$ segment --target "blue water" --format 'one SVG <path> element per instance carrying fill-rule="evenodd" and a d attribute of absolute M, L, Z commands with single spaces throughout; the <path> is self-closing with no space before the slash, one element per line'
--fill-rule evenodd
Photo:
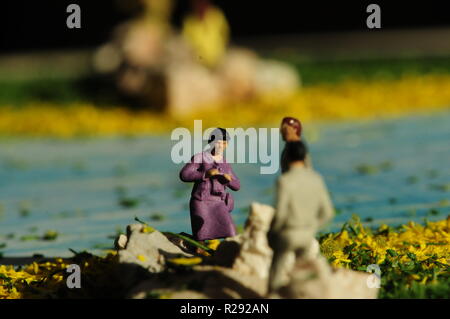
<path fill-rule="evenodd" d="M 5 256 L 24 256 L 36 253 L 52 256 L 72 256 L 68 248 L 100 253 L 102 248 L 111 246 L 117 229 L 123 230 L 137 216 L 160 230 L 190 232 L 188 208 L 190 185 L 180 182 L 177 175 L 181 167 L 170 162 L 170 151 L 173 144 L 169 136 L 133 138 L 107 138 L 71 140 L 37 139 L 6 140 L 0 142 L 0 244 L 7 244 L 1 250 Z M 325 123 L 310 125 L 305 134 L 311 151 L 314 166 L 325 178 L 339 213 L 327 230 L 336 230 L 356 212 L 369 226 L 384 223 L 394 225 L 410 220 L 421 221 L 425 218 L 432 220 L 445 218 L 450 212 L 450 111 L 432 114 L 374 121 L 343 122 L 336 124 Z M 237 225 L 245 221 L 248 205 L 253 201 L 273 204 L 275 175 L 260 175 L 260 164 L 232 164 L 241 181 L 241 190 L 235 194 L 236 206 L 233 215 Z M 138 199 L 138 206 L 126 208 L 118 204 L 118 187 L 125 189 L 127 198 Z M 24 240 L 23 236 L 34 235 L 42 236 L 47 230 L 55 230 L 60 234 L 55 241 Z M 358 173 L 357 166 L 365 165 L 375 171 L 371 174 Z M 162 215 L 164 220 L 152 221 L 150 217 L 155 214 Z M 430 209 L 438 212 L 431 215 Z"/>

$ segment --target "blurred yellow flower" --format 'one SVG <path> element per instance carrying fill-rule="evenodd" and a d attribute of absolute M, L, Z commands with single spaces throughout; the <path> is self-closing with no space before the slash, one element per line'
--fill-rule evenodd
<path fill-rule="evenodd" d="M 200 107 L 198 111 L 182 118 L 175 118 L 168 115 L 147 111 L 133 112 L 121 107 L 107 108 L 98 108 L 91 104 L 75 104 L 68 106 L 61 106 L 48 103 L 35 103 L 18 108 L 5 106 L 0 108 L 0 136 L 54 136 L 62 138 L 68 138 L 80 136 L 110 136 L 119 134 L 134 135 L 165 133 L 179 126 L 193 128 L 193 119 L 203 119 L 203 127 L 238 127 L 278 125 L 281 118 L 288 114 L 299 118 L 304 122 L 319 120 L 352 119 L 371 118 L 402 115 L 406 113 L 450 108 L 450 75 L 424 75 L 422 76 L 406 76 L 398 80 L 382 80 L 362 82 L 349 80 L 335 84 L 320 84 L 304 88 L 290 95 L 268 94 L 248 101 L 236 102 L 225 101 Z M 217 116 L 217 111 L 226 107 L 227 111 Z"/>
<path fill-rule="evenodd" d="M 386 231 L 389 229 L 387 225 L 381 225 L 376 234 L 372 234 L 365 232 L 361 232 L 356 236 L 349 236 L 345 229 L 338 234 L 329 234 L 321 241 L 321 249 L 323 253 L 327 258 L 331 258 L 333 266 L 344 267 L 348 266 L 350 252 L 344 252 L 345 248 L 354 244 L 353 250 L 363 249 L 368 249 L 373 257 L 377 258 L 379 265 L 385 260 L 388 254 L 392 254 L 395 256 L 401 256 L 400 262 L 405 263 L 414 258 L 418 261 L 424 262 L 425 266 L 430 269 L 436 267 L 436 263 L 429 258 L 435 256 L 434 260 L 444 265 L 450 266 L 450 241 L 448 223 L 450 216 L 447 219 L 434 222 L 429 222 L 424 226 L 411 222 L 403 226 L 401 231 Z M 420 279 L 415 276 L 411 276 L 415 279 Z"/>

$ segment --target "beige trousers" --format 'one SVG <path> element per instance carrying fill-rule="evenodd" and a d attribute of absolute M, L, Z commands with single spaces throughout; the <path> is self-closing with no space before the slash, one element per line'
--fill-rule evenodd
<path fill-rule="evenodd" d="M 269 283 L 268 292 L 270 293 L 274 292 L 288 283 L 289 273 L 292 269 L 297 258 L 315 259 L 319 254 L 319 245 L 317 241 L 313 236 L 308 239 L 296 240 L 292 240 L 288 237 L 284 237 L 271 242 L 271 244 L 273 251 L 273 256 L 269 276 Z"/>

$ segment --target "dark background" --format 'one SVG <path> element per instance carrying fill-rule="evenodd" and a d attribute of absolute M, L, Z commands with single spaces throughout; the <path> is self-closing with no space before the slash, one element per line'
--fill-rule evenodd
<path fill-rule="evenodd" d="M 381 7 L 382 30 L 401 28 L 413 28 L 450 26 L 450 12 L 446 7 L 445 1 L 422 1 L 418 2 L 400 1 L 279 1 L 215 0 L 214 3 L 223 9 L 230 23 L 233 37 L 257 36 L 271 34 L 296 34 L 316 32 L 359 30 L 365 30 L 372 32 L 380 32 L 367 29 L 365 23 L 367 15 L 366 8 L 369 3 L 378 3 Z M 138 7 L 127 11 L 120 10 L 117 0 L 54 0 L 22 1 L 2 0 L 0 7 L 0 52 L 10 52 L 59 48 L 74 48 L 91 47 L 106 41 L 115 25 L 139 11 Z M 81 7 L 81 17 L 82 29 L 67 29 L 66 24 L 66 6 L 71 3 L 78 3 Z M 177 26 L 181 25 L 182 18 L 189 8 L 189 0 L 177 0 L 173 22 Z"/>

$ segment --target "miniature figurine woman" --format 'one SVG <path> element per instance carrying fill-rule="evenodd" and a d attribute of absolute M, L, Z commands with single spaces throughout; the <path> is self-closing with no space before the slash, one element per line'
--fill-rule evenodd
<path fill-rule="evenodd" d="M 227 187 L 236 192 L 240 189 L 240 182 L 234 173 L 230 165 L 226 161 L 224 157 L 224 151 L 228 144 L 230 137 L 224 128 L 217 128 L 211 134 L 208 141 L 212 150 L 196 154 L 192 157 L 191 161 L 184 166 L 180 173 L 180 179 L 184 182 L 194 182 L 193 188 L 190 201 L 190 211 L 192 232 L 195 239 L 200 241 L 230 237 L 236 235 L 236 230 L 230 213 L 234 207 L 234 201 L 232 195 L 226 191 Z"/>

